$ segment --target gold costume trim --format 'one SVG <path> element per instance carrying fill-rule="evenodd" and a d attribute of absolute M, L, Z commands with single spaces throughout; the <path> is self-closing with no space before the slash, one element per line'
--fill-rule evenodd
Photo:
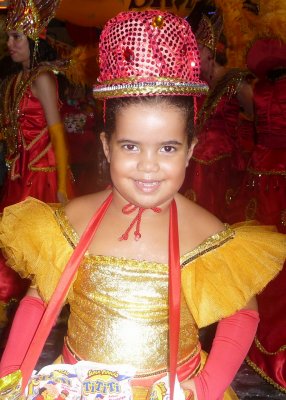
<path fill-rule="evenodd" d="M 280 353 L 281 352 L 286 350 L 286 345 L 282 345 L 277 351 L 273 352 L 271 352 L 267 351 L 258 339 L 256 335 L 254 341 L 256 346 L 263 354 L 270 355 L 276 355 Z"/>
<path fill-rule="evenodd" d="M 64 207 L 60 207 L 55 210 L 55 216 L 58 223 L 60 227 L 61 231 L 68 242 L 74 249 L 79 241 L 79 237 L 78 235 L 71 225 L 65 213 Z"/>
<path fill-rule="evenodd" d="M 29 170 L 36 172 L 52 172 L 56 171 L 56 167 L 30 167 Z"/>
<path fill-rule="evenodd" d="M 181 268 L 182 268 L 187 265 L 194 260 L 202 255 L 207 253 L 215 249 L 220 247 L 222 245 L 235 237 L 235 232 L 229 225 L 225 224 L 226 229 L 218 233 L 213 235 L 207 239 L 197 247 L 193 250 L 184 255 L 184 256 L 180 258 L 183 259 L 181 263 Z"/>
<path fill-rule="evenodd" d="M 203 82 L 193 83 L 176 78 L 166 77 L 155 77 L 155 79 L 148 82 L 144 81 L 140 81 L 140 78 L 126 78 L 126 77 L 103 82 L 102 84 L 93 85 L 93 96 L 96 98 L 111 98 L 121 96 L 139 95 L 160 94 L 174 94 L 197 95 L 206 94 L 208 91 L 208 86 Z"/>
<path fill-rule="evenodd" d="M 198 114 L 198 124 L 197 131 L 199 134 L 204 127 L 210 117 L 214 114 L 219 103 L 224 95 L 226 95 L 230 98 L 236 94 L 239 86 L 246 76 L 248 72 L 238 69 L 231 69 L 220 79 L 214 87 L 210 89 L 208 94 Z"/>
<path fill-rule="evenodd" d="M 218 156 L 214 158 L 209 161 L 205 161 L 197 158 L 197 157 L 192 156 L 191 159 L 195 161 L 200 164 L 206 165 L 210 165 L 222 159 L 226 158 L 230 158 L 232 154 L 228 153 L 226 154 L 225 154 Z"/>
<path fill-rule="evenodd" d="M 161 368 L 163 369 L 153 370 L 149 373 L 136 374 L 134 377 L 135 379 L 146 378 L 162 374 L 168 372 L 168 368 Z M 196 356 L 200 353 L 201 349 L 199 344 L 197 344 L 192 352 L 186 357 L 178 362 L 179 367 L 183 365 L 187 362 L 192 358 Z M 84 359 L 78 355 L 72 348 L 72 347 L 69 342 L 67 335 L 64 339 L 64 342 L 67 347 L 67 348 L 74 358 L 78 361 L 82 361 Z M 200 362 L 194 371 L 193 371 L 191 376 L 195 376 L 198 372 L 200 370 L 201 364 Z"/>
<path fill-rule="evenodd" d="M 259 171 L 254 169 L 248 166 L 247 171 L 250 173 L 254 175 L 263 175 L 267 176 L 272 175 L 277 175 L 286 176 L 286 171 L 277 171 L 273 170 L 265 171 Z"/>
<path fill-rule="evenodd" d="M 249 357 L 246 357 L 246 361 L 249 366 L 257 373 L 266 381 L 281 392 L 286 393 L 286 388 L 285 388 L 281 386 L 272 379 L 262 370 L 253 362 L 251 361 Z"/>

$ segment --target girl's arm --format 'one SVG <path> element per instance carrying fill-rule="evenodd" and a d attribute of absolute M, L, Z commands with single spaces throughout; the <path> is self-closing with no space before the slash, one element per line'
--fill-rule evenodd
<path fill-rule="evenodd" d="M 46 72 L 42 72 L 35 80 L 32 87 L 33 94 L 38 98 L 44 110 L 51 139 L 52 144 L 55 152 L 57 172 L 58 182 L 58 200 L 64 204 L 67 200 L 66 185 L 68 161 L 68 156 L 66 144 L 64 127 L 62 123 L 58 107 L 58 99 L 57 88 L 55 78 L 52 73 Z"/>
<path fill-rule="evenodd" d="M 45 304 L 41 299 L 36 289 L 30 288 L 25 296 L 21 301 L 16 312 L 5 349 L 0 364 L 0 377 L 3 377 L 15 371 L 19 370 L 28 349 L 45 310 Z M 22 371 L 23 378 L 27 381 L 25 375 L 25 371 Z"/>
<path fill-rule="evenodd" d="M 222 319 L 218 324 L 215 337 L 213 341 L 212 347 L 205 365 L 201 372 L 193 380 L 188 380 L 182 383 L 182 388 L 194 390 L 194 400 L 221 400 L 225 391 L 233 380 L 239 368 L 243 362 L 248 352 L 254 338 L 257 328 L 259 319 L 256 300 L 254 297 L 244 309 L 237 312 L 232 316 Z"/>

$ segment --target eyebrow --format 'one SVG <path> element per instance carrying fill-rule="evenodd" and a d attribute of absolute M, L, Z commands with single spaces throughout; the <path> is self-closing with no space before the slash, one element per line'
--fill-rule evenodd
<path fill-rule="evenodd" d="M 161 145 L 167 146 L 170 145 L 183 145 L 183 143 L 175 140 L 171 140 L 169 141 L 158 143 Z M 140 144 L 140 142 L 129 139 L 121 139 L 117 141 L 117 143 L 122 144 L 127 142 L 132 144 L 136 145 Z"/>

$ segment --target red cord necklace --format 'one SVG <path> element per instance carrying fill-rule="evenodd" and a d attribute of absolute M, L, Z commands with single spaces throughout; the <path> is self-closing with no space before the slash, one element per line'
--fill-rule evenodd
<path fill-rule="evenodd" d="M 129 236 L 129 234 L 134 225 L 136 224 L 136 227 L 134 233 L 135 240 L 138 241 L 141 237 L 140 228 L 141 220 L 143 212 L 147 210 L 146 208 L 141 208 L 143 207 L 136 206 L 130 203 L 129 203 L 122 208 L 122 213 L 128 215 L 137 210 L 138 210 L 138 212 L 124 233 L 120 236 L 119 240 L 121 241 L 123 240 L 127 240 Z M 153 207 L 149 209 L 155 212 L 155 213 L 159 213 L 161 212 L 161 208 L 157 207 Z"/>

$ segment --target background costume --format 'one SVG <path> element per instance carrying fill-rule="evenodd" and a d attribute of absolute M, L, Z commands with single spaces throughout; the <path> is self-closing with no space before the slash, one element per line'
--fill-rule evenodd
<path fill-rule="evenodd" d="M 211 212 L 223 221 L 228 221 L 228 216 L 226 212 L 226 207 L 229 196 L 236 191 L 239 186 L 241 180 L 241 176 L 245 166 L 241 147 L 239 146 L 240 138 L 239 129 L 246 126 L 247 133 L 246 136 L 249 137 L 249 126 L 251 130 L 251 125 L 244 122 L 241 118 L 241 107 L 236 96 L 239 86 L 246 76 L 246 72 L 236 69 L 232 69 L 227 72 L 210 90 L 203 103 L 198 114 L 199 125 L 201 128 L 198 135 L 198 142 L 194 149 L 193 155 L 188 165 L 185 181 L 181 190 L 183 194 Z"/>
<path fill-rule="evenodd" d="M 186 196 L 208 210 L 224 222 L 228 222 L 227 208 L 226 206 L 233 193 L 237 191 L 245 168 L 253 137 L 253 124 L 243 116 L 243 110 L 238 97 L 241 85 L 246 82 L 248 72 L 242 69 L 225 67 L 226 60 L 226 45 L 222 34 L 223 24 L 222 17 L 218 14 L 211 18 L 203 14 L 200 20 L 196 34 L 197 40 L 203 52 L 207 52 L 208 56 L 202 55 L 202 63 L 206 64 L 202 70 L 210 86 L 208 94 L 198 102 L 199 111 L 197 117 L 197 136 L 198 140 L 186 172 L 186 177 L 181 192 Z"/>
<path fill-rule="evenodd" d="M 259 78 L 254 88 L 255 122 L 257 143 L 254 148 L 241 188 L 234 199 L 231 209 L 230 215 L 233 222 L 241 220 L 255 219 L 263 223 L 275 225 L 280 232 L 286 233 L 286 125 L 285 121 L 286 103 L 286 56 L 285 45 L 275 39 L 260 39 L 253 45 L 248 54 L 249 66 Z M 261 320 L 255 342 L 249 353 L 249 362 L 262 376 L 281 390 L 286 391 L 286 377 L 285 373 L 286 363 L 286 329 L 286 320 L 284 310 L 286 306 L 285 286 L 286 278 L 286 266 L 274 281 L 270 283 L 258 298 Z"/>

